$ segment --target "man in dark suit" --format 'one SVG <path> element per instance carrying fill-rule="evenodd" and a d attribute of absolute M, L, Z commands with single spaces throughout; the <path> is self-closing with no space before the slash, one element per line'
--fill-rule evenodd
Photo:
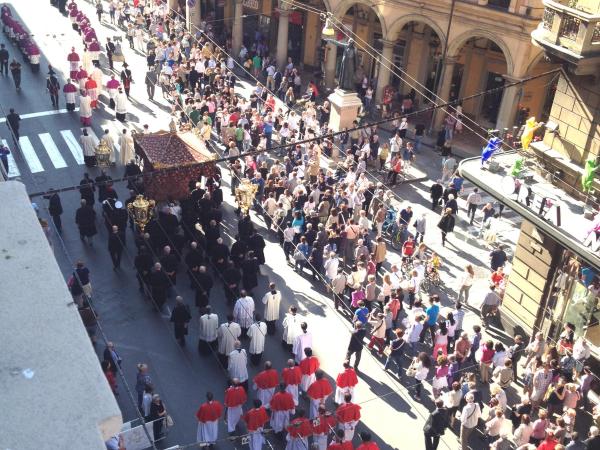
<path fill-rule="evenodd" d="M 113 264 L 113 270 L 119 269 L 122 255 L 124 249 L 123 240 L 120 232 L 118 226 L 114 225 L 112 227 L 112 231 L 109 236 L 108 243 L 108 248 Z"/>
<path fill-rule="evenodd" d="M 423 428 L 425 439 L 425 444 L 426 450 L 436 450 L 438 446 L 440 438 L 444 433 L 446 428 L 448 425 L 447 410 L 444 406 L 444 402 L 440 397 L 435 401 L 436 408 L 429 416 Z"/>
<path fill-rule="evenodd" d="M 48 211 L 52 218 L 56 228 L 59 234 L 62 234 L 62 224 L 61 217 L 63 210 L 60 197 L 56 191 L 52 188 L 50 188 L 48 195 L 43 197 L 49 201 Z"/>

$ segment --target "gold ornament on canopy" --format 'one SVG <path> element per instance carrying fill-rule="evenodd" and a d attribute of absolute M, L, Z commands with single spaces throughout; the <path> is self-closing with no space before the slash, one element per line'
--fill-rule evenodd
<path fill-rule="evenodd" d="M 145 227 L 151 219 L 155 205 L 155 201 L 151 199 L 147 199 L 142 195 L 137 195 L 136 199 L 132 202 L 128 204 L 128 210 L 129 214 L 132 218 L 141 231 L 143 231 Z"/>
<path fill-rule="evenodd" d="M 248 178 L 242 179 L 240 184 L 235 190 L 235 197 L 238 204 L 242 213 L 247 214 L 253 203 L 258 189 L 258 186 L 252 183 Z"/>
<path fill-rule="evenodd" d="M 106 167 L 110 166 L 110 162 L 111 150 L 107 143 L 101 140 L 96 147 L 94 151 L 96 157 L 97 165 L 101 167 Z"/>

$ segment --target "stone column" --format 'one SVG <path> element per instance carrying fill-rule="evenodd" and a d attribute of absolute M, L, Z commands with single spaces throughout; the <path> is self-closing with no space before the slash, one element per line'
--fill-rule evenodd
<path fill-rule="evenodd" d="M 288 45 L 289 14 L 289 10 L 287 9 L 281 3 L 279 10 L 278 35 L 277 39 L 276 60 L 277 64 L 279 68 L 283 68 L 287 65 Z M 299 63 L 298 61 L 294 61 L 295 65 Z"/>
<path fill-rule="evenodd" d="M 328 42 L 326 46 L 325 77 L 325 82 L 327 88 L 331 89 L 335 87 L 335 75 L 337 64 L 337 47 L 335 44 Z"/>
<path fill-rule="evenodd" d="M 375 100 L 378 104 L 382 101 L 384 89 L 389 83 L 391 72 L 390 70 L 393 63 L 393 51 L 395 42 L 386 40 L 382 40 L 383 44 L 382 57 L 379 63 L 380 64 L 375 95 Z"/>
<path fill-rule="evenodd" d="M 519 100 L 522 94 L 522 85 L 514 85 L 516 86 L 511 86 L 504 89 L 502 99 L 497 117 L 496 128 L 501 131 L 504 128 L 511 128 L 514 124 L 518 103 Z M 503 77 L 507 83 L 513 83 L 521 80 L 520 79 L 511 77 L 504 75 Z"/>
<path fill-rule="evenodd" d="M 447 57 L 445 61 L 445 65 L 442 70 L 443 71 L 437 94 L 442 100 L 436 98 L 436 103 L 448 102 L 454 70 L 457 59 L 455 58 Z M 445 108 L 437 108 L 434 112 L 434 130 L 439 130 L 445 118 Z"/>
<path fill-rule="evenodd" d="M 234 5 L 234 19 L 232 31 L 232 50 L 234 58 L 238 59 L 243 40 L 243 7 L 242 0 L 235 0 Z"/>
<path fill-rule="evenodd" d="M 186 25 L 188 30 L 193 34 L 199 29 L 201 22 L 201 1 L 197 0 L 191 2 L 188 0 L 186 3 Z"/>

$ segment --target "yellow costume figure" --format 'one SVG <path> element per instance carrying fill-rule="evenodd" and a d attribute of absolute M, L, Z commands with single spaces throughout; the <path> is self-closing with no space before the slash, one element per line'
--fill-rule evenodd
<path fill-rule="evenodd" d="M 527 119 L 523 133 L 521 137 L 521 142 L 523 150 L 528 150 L 530 144 L 533 139 L 535 132 L 541 125 L 535 122 L 535 117 L 531 117 Z"/>

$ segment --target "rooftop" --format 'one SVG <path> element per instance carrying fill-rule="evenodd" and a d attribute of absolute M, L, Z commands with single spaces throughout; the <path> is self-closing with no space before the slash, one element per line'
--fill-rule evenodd
<path fill-rule="evenodd" d="M 600 244 L 594 239 L 585 241 L 592 226 L 590 208 L 582 201 L 575 199 L 556 186 L 541 173 L 533 157 L 525 159 L 520 176 L 516 180 L 511 174 L 513 164 L 524 155 L 515 152 L 507 152 L 494 155 L 493 162 L 498 164 L 498 169 L 490 170 L 486 166 L 482 168 L 480 157 L 464 159 L 459 166 L 461 176 L 483 189 L 498 200 L 521 215 L 551 237 L 581 257 L 600 271 L 600 257 L 597 250 Z"/>
<path fill-rule="evenodd" d="M 0 448 L 25 450 L 52 449 L 105 449 L 104 441 L 119 431 L 122 423 L 120 410 L 101 370 L 98 360 L 52 251 L 38 221 L 23 184 L 15 181 L 0 182 L 0 200 L 4 213 L 0 215 L 0 266 L 2 273 L 0 321 L 0 340 L 2 347 L 0 358 L 0 409 L 5 412 L 0 423 Z"/>

